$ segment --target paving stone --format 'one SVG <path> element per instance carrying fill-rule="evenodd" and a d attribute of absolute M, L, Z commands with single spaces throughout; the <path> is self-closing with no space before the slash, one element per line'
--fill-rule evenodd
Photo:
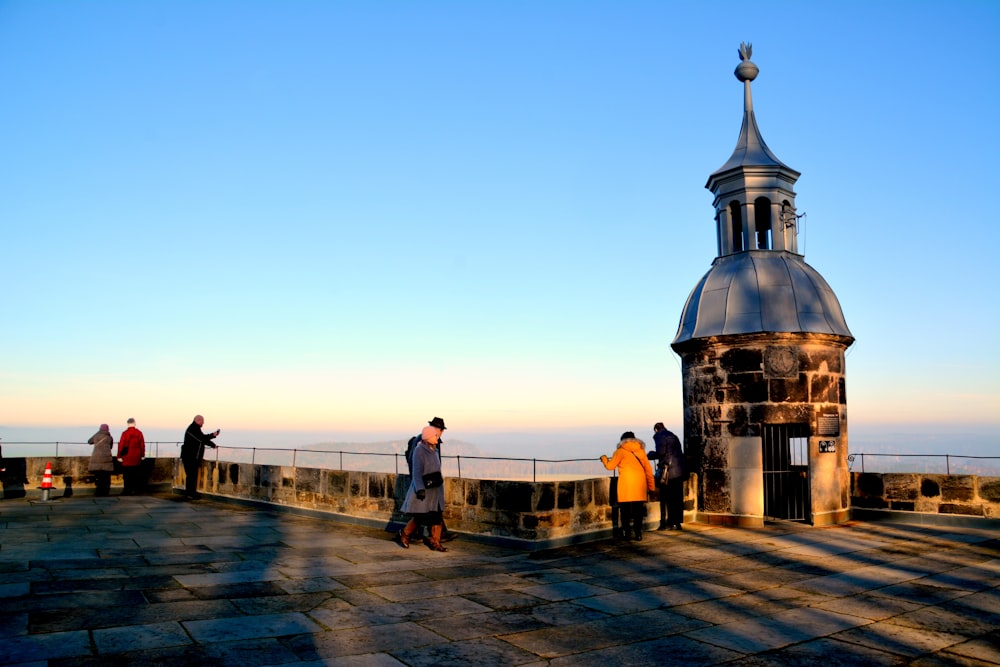
<path fill-rule="evenodd" d="M 922 604 L 940 604 L 954 599 L 964 597 L 970 593 L 966 590 L 927 585 L 920 582 L 908 582 L 906 583 L 883 587 L 872 591 L 872 595 L 915 602 Z"/>
<path fill-rule="evenodd" d="M 253 582 L 237 583 L 222 585 L 193 587 L 188 589 L 200 599 L 206 600 L 217 599 L 228 599 L 284 595 L 285 591 L 275 582 L 269 581 L 251 581 Z"/>
<path fill-rule="evenodd" d="M 832 638 L 907 657 L 916 657 L 926 653 L 937 651 L 965 642 L 968 638 L 960 635 L 905 627 L 885 621 L 875 623 L 838 633 Z"/>
<path fill-rule="evenodd" d="M 947 648 L 942 657 L 958 656 L 988 663 L 1000 665 L 1000 633 L 993 633 L 986 636 L 953 645 Z"/>
<path fill-rule="evenodd" d="M 795 645 L 779 650 L 749 656 L 727 663 L 727 667 L 830 667 L 834 665 L 838 667 L 901 667 L 912 664 L 908 659 L 898 655 L 833 639 L 826 638 Z"/>
<path fill-rule="evenodd" d="M 140 591 L 86 591 L 72 594 L 32 595 L 4 602 L 4 613 L 23 611 L 47 611 L 60 609 L 125 607 L 142 604 L 146 601 Z"/>
<path fill-rule="evenodd" d="M 682 636 L 664 638 L 601 649 L 555 659 L 550 662 L 551 667 L 607 667 L 611 665 L 628 665 L 628 667 L 660 667 L 671 664 L 688 666 L 705 665 L 717 665 L 739 657 L 740 654 L 726 649 L 692 640 Z"/>
<path fill-rule="evenodd" d="M 339 667 L 406 667 L 406 665 L 390 655 L 385 653 L 370 653 L 336 658 L 333 662 L 325 660 L 307 661 L 300 661 L 288 663 L 282 663 L 282 667 L 329 667 L 332 663 Z"/>
<path fill-rule="evenodd" d="M 354 588 L 364 588 L 402 584 L 419 583 L 425 583 L 432 580 L 417 571 L 392 569 L 386 572 L 370 574 L 366 573 L 354 575 L 345 574 L 334 577 L 343 587 Z"/>
<path fill-rule="evenodd" d="M 387 652 L 395 655 L 400 651 L 412 648 L 447 643 L 447 639 L 415 623 L 399 623 L 392 625 L 360 629 L 352 628 L 292 637 L 285 642 L 301 660 L 315 660 L 345 656 Z"/>
<path fill-rule="evenodd" d="M 275 582 L 277 586 L 289 594 L 324 592 L 331 592 L 345 589 L 346 587 L 336 579 L 329 577 L 316 577 L 314 578 L 280 580 Z"/>
<path fill-rule="evenodd" d="M 608 618 L 608 614 L 569 602 L 556 602 L 537 605 L 525 610 L 535 618 L 549 625 L 556 626 L 573 625 L 601 619 Z"/>
<path fill-rule="evenodd" d="M 609 588 L 579 581 L 565 581 L 560 583 L 525 586 L 518 587 L 517 590 L 548 601 L 573 600 L 598 595 L 605 595 L 613 592 Z"/>
<path fill-rule="evenodd" d="M 32 632 L 47 632 L 104 628 L 120 625 L 127 625 L 209 618 L 235 615 L 239 613 L 229 600 L 216 600 L 208 601 L 194 600 L 155 604 L 148 604 L 102 609 L 50 610 L 30 613 L 30 626 Z"/>
<path fill-rule="evenodd" d="M 869 619 L 875 621 L 879 621 L 922 608 L 921 604 L 907 601 L 870 595 L 858 595 L 847 597 L 835 598 L 816 605 L 816 607 L 840 613 Z"/>
<path fill-rule="evenodd" d="M 465 593 L 462 597 L 495 610 L 502 611 L 534 606 L 546 603 L 543 599 L 518 591 L 501 589 L 482 592 Z"/>
<path fill-rule="evenodd" d="M 600 595 L 576 600 L 577 604 L 599 610 L 609 614 L 620 614 L 631 613 L 664 607 L 671 607 L 709 599 L 724 598 L 741 595 L 742 591 L 702 581 L 697 581 L 669 586 L 659 586 L 626 592 L 607 595 Z"/>
<path fill-rule="evenodd" d="M 89 634 L 85 631 L 73 631 L 31 635 L 17 636 L 4 639 L 2 644 L 3 654 L 3 663 L 8 664 L 28 663 L 42 660 L 92 655 Z"/>
<path fill-rule="evenodd" d="M 899 614 L 887 620 L 891 623 L 911 628 L 924 629 L 959 635 L 970 638 L 984 635 L 1000 627 L 986 619 L 974 619 L 953 609 L 937 606 L 927 606 L 915 611 Z"/>
<path fill-rule="evenodd" d="M 670 609 L 679 614 L 701 620 L 714 625 L 723 625 L 729 623 L 739 622 L 748 617 L 757 617 L 773 615 L 790 608 L 789 604 L 764 598 L 752 593 L 745 594 L 675 606 Z"/>
<path fill-rule="evenodd" d="M 618 616 L 577 624 L 506 635 L 502 639 L 523 649 L 544 658 L 552 658 L 662 637 L 664 633 L 673 628 L 681 628 L 686 624 L 704 624 L 667 611 L 657 610 L 624 616 Z"/>
<path fill-rule="evenodd" d="M 261 667 L 273 665 L 289 665 L 298 664 L 296 656 L 277 639 L 251 639 L 239 641 L 208 644 L 194 644 L 133 651 L 91 658 L 76 658 L 63 665 L 56 661 L 48 667 L 111 667 L 131 665 L 175 665 L 197 667 L 208 665 L 215 667 Z"/>
<path fill-rule="evenodd" d="M 439 644 L 413 649 L 392 651 L 393 655 L 411 667 L 437 667 L 441 665 L 465 665 L 469 664 L 488 665 L 522 665 L 535 662 L 538 658 L 530 653 L 494 638 L 483 638 Z"/>
<path fill-rule="evenodd" d="M 922 583 L 934 586 L 941 586 L 949 588 L 972 591 L 977 591 L 993 589 L 1000 575 L 1000 560 L 994 560 L 972 566 L 952 570 L 922 579 Z"/>
<path fill-rule="evenodd" d="M 200 587 L 215 586 L 253 582 L 263 582 L 281 580 L 285 579 L 284 575 L 276 572 L 255 568 L 247 570 L 239 570 L 201 574 L 175 575 L 174 579 L 181 585 L 187 587 Z"/>
<path fill-rule="evenodd" d="M 479 613 L 428 619 L 420 624 L 452 640 L 463 640 L 483 637 L 503 635 L 539 629 L 551 626 L 528 612 L 522 611 L 503 611 L 497 612 Z"/>
<path fill-rule="evenodd" d="M 290 612 L 292 611 L 307 612 L 314 609 L 330 599 L 331 595 L 327 593 L 309 593 L 307 594 L 294 594 L 275 596 L 233 599 L 232 603 L 236 608 L 248 615 L 257 615 Z"/>
<path fill-rule="evenodd" d="M 504 574 L 495 574 L 486 576 L 473 577 L 465 579 L 454 579 L 387 586 L 377 586 L 370 589 L 373 593 L 393 601 L 401 601 L 421 599 L 438 596 L 444 596 L 495 589 L 508 589 L 515 588 L 519 582 L 516 577 Z"/>
<path fill-rule="evenodd" d="M 190 644 L 192 641 L 179 623 L 173 622 L 123 626 L 111 628 L 94 630 L 93 635 L 99 654 L 103 655 L 137 650 L 175 646 Z"/>
<path fill-rule="evenodd" d="M 326 627 L 333 629 L 386 625 L 428 619 L 443 619 L 468 614 L 480 614 L 490 609 L 459 596 L 450 596 L 362 607 L 340 608 L 320 607 L 309 612 L 309 616 Z"/>
<path fill-rule="evenodd" d="M 0 599 L 7 598 L 14 598 L 26 596 L 30 594 L 31 590 L 30 582 L 23 582 L 19 583 L 10 583 L 0 584 Z"/>
<path fill-rule="evenodd" d="M 28 634 L 28 614 L 24 613 L 0 613 L 0 638 L 9 637 Z M 3 643 L 0 643 L 1 648 Z"/>
<path fill-rule="evenodd" d="M 250 617 L 237 617 L 206 620 L 186 621 L 182 624 L 195 640 L 202 643 L 294 635 L 302 633 L 321 632 L 321 628 L 303 613 L 290 613 L 261 615 Z"/>

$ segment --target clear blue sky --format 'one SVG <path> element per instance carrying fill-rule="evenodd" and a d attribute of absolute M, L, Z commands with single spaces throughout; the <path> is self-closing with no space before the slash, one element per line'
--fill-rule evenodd
<path fill-rule="evenodd" d="M 290 0 L 92 2 L 0 1 L 0 232 L 2 291 L 0 426 L 120 425 L 131 415 L 148 428 L 182 428 L 197 411 L 211 427 L 340 433 L 409 431 L 436 414 L 445 417 L 453 433 L 579 427 L 647 429 L 655 420 L 681 426 L 681 367 L 670 346 L 685 298 L 716 257 L 709 175 L 730 157 L 741 125 L 742 87 L 732 74 L 741 40 L 753 43 L 755 113 L 765 141 L 781 160 L 803 174 L 796 187 L 798 209 L 808 214 L 798 247 L 835 289 L 857 342 L 847 356 L 851 432 L 879 424 L 980 425 L 1000 431 L 1000 227 L 994 210 L 1000 178 L 1000 2 L 330 2 Z"/>

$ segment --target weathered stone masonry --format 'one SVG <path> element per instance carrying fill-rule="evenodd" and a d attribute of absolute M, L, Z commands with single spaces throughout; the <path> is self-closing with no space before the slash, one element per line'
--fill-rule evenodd
<path fill-rule="evenodd" d="M 503 541 L 526 548 L 536 548 L 602 537 L 611 533 L 610 477 L 581 480 L 538 482 L 445 478 L 445 518 L 449 528 L 474 536 Z M 199 472 L 198 490 L 215 495 L 331 513 L 357 519 L 369 525 L 397 524 L 405 520 L 400 508 L 410 482 L 409 475 L 204 461 Z M 686 495 L 686 509 L 693 512 L 695 483 L 689 480 Z M 651 524 L 658 520 L 658 503 L 648 503 L 647 519 Z M 184 467 L 177 465 L 173 485 L 182 489 L 184 482 Z"/>
<path fill-rule="evenodd" d="M 730 444 L 733 438 L 760 438 L 764 424 L 807 424 L 811 435 L 818 433 L 817 415 L 833 412 L 839 414 L 840 428 L 837 452 L 826 456 L 835 457 L 836 464 L 816 473 L 847 477 L 847 420 L 844 352 L 847 346 L 841 337 L 822 334 L 797 333 L 793 334 L 751 334 L 698 339 L 678 346 L 682 361 L 684 388 L 685 449 L 694 467 L 702 476 L 699 512 L 728 513 L 733 512 L 732 479 L 734 464 Z M 819 511 L 833 511 L 850 507 L 846 492 L 840 495 L 840 505 L 829 503 L 813 509 Z M 818 446 L 814 436 L 810 441 L 810 461 Z"/>

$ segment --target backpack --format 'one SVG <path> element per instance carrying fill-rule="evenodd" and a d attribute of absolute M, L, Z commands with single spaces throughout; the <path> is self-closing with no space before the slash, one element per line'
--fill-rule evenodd
<path fill-rule="evenodd" d="M 418 434 L 409 439 L 404 456 L 412 475 L 412 458 L 414 449 L 419 445 L 421 438 Z"/>

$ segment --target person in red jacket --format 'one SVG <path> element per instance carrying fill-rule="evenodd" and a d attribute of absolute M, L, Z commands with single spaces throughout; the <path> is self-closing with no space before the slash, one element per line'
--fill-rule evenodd
<path fill-rule="evenodd" d="M 141 487 L 142 469 L 142 462 L 145 457 L 145 443 L 143 433 L 135 427 L 135 418 L 128 418 L 127 423 L 128 427 L 122 434 L 119 441 L 117 457 L 122 464 L 124 489 L 121 495 L 126 496 L 137 495 Z"/>

